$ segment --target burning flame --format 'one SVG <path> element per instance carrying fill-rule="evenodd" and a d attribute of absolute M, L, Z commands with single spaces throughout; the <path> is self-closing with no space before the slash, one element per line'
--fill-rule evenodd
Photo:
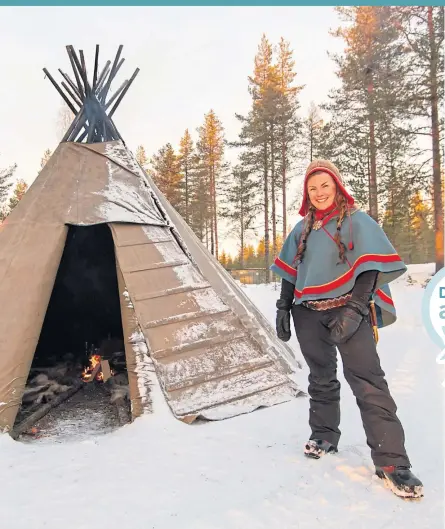
<path fill-rule="evenodd" d="M 94 354 L 89 358 L 90 365 L 84 369 L 82 376 L 83 380 L 88 380 L 90 379 L 95 368 L 101 361 L 101 356 L 96 354 Z M 103 380 L 103 374 L 101 370 L 99 370 L 95 378 L 98 382 Z"/>

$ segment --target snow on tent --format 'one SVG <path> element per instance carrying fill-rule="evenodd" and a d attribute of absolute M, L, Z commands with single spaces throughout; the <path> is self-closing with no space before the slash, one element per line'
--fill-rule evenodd
<path fill-rule="evenodd" d="M 76 116 L 63 139 L 28 191 L 0 228 L 0 399 L 0 431 L 14 433 L 25 396 L 40 395 L 32 403 L 32 411 L 71 394 L 102 379 L 112 380 L 124 362 L 131 420 L 145 413 L 156 413 L 155 388 L 176 418 L 191 423 L 196 419 L 219 420 L 284 402 L 302 394 L 293 376 L 300 367 L 289 347 L 277 339 L 274 331 L 237 284 L 205 247 L 138 164 L 117 131 L 112 116 L 139 70 L 110 97 L 110 85 L 122 63 L 120 46 L 113 64 L 109 60 L 99 73 L 97 46 L 92 83 L 87 77 L 84 55 L 68 45 L 67 49 L 75 78 L 61 71 L 65 92 L 44 68 L 45 73 Z M 51 366 L 59 365 L 62 358 L 66 363 L 62 375 L 82 361 L 82 375 L 77 371 L 75 383 L 59 381 L 58 390 L 51 391 Z M 123 361 L 113 366 L 113 359 L 120 349 L 109 344 L 121 342 Z M 100 368 L 92 369 L 91 359 L 94 355 Z"/>

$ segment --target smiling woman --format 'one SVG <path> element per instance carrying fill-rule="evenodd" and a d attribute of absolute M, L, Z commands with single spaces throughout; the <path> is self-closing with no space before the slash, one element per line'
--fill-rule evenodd
<path fill-rule="evenodd" d="M 406 267 L 381 228 L 373 219 L 354 205 L 354 199 L 345 189 L 340 172 L 334 164 L 325 160 L 315 160 L 307 168 L 304 181 L 303 202 L 299 212 L 304 218 L 294 228 L 287 238 L 280 253 L 271 269 L 282 277 L 281 295 L 277 303 L 276 330 L 279 338 L 286 342 L 291 338 L 290 317 L 292 313 L 296 334 L 301 350 L 310 370 L 308 392 L 311 398 L 309 421 L 311 435 L 304 449 L 305 455 L 317 459 L 328 453 L 337 452 L 340 436 L 340 384 L 337 379 L 337 347 L 342 358 L 345 377 L 357 400 L 376 472 L 398 496 L 419 497 L 423 495 L 422 484 L 410 471 L 410 462 L 404 446 L 404 431 L 396 412 L 397 408 L 389 390 L 376 348 L 378 337 L 377 329 L 395 322 L 396 315 L 388 284 L 406 271 Z"/>

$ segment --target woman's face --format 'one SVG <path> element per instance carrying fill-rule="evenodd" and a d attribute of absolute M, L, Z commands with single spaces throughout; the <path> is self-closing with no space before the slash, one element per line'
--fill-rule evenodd
<path fill-rule="evenodd" d="M 334 202 L 337 190 L 335 180 L 327 173 L 321 172 L 310 176 L 307 182 L 307 188 L 310 201 L 315 208 L 319 210 L 324 210 L 330 207 Z"/>

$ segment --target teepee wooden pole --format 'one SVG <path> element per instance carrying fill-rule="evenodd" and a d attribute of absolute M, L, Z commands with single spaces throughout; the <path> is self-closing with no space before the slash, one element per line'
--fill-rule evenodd
<path fill-rule="evenodd" d="M 61 86 L 52 78 L 48 71 L 44 69 L 46 75 L 70 109 L 75 114 L 75 118 L 61 141 L 93 143 L 120 140 L 125 144 L 112 119 L 113 115 L 139 72 L 138 67 L 129 80 L 125 80 L 114 93 L 110 94 L 110 87 L 125 60 L 122 56 L 123 45 L 119 45 L 118 49 L 113 61 L 108 60 L 101 71 L 99 68 L 99 45 L 96 45 L 92 78 L 89 82 L 85 53 L 83 49 L 77 52 L 72 45 L 67 45 L 66 49 L 74 75 L 74 79 L 59 68 L 58 70 L 62 76 Z"/>
<path fill-rule="evenodd" d="M 96 119 L 94 115 L 93 117 L 90 124 L 89 122 L 88 131 L 88 135 L 87 142 L 90 143 L 91 143 L 93 138 L 95 126 L 96 124 Z"/>
<path fill-rule="evenodd" d="M 139 68 L 137 68 L 128 82 L 119 97 L 114 106 L 110 112 L 108 116 L 111 118 L 118 107 L 123 98 L 131 85 L 139 72 Z"/>
<path fill-rule="evenodd" d="M 110 118 L 107 123 L 107 124 L 111 129 L 113 133 L 113 140 L 119 140 L 123 142 L 123 140 L 114 123 L 112 119 Z"/>
<path fill-rule="evenodd" d="M 125 58 L 122 58 L 119 62 L 114 73 L 112 81 L 113 81 L 120 69 L 122 65 L 125 61 Z"/>
<path fill-rule="evenodd" d="M 112 81 L 116 73 L 116 70 L 120 57 L 123 47 L 123 45 L 120 45 L 117 52 L 110 74 L 104 87 L 100 95 L 101 102 L 105 101 Z"/>
<path fill-rule="evenodd" d="M 84 54 L 83 50 L 79 50 L 80 61 L 82 70 L 81 74 L 84 81 L 85 88 L 87 96 L 91 91 L 91 87 L 89 86 L 86 66 Z"/>
<path fill-rule="evenodd" d="M 65 102 L 74 114 L 77 114 L 78 111 L 72 104 L 65 94 L 59 86 L 58 84 L 53 78 L 46 68 L 42 68 L 45 74 L 56 89 Z"/>
<path fill-rule="evenodd" d="M 83 123 L 79 123 L 73 132 L 71 141 L 81 143 L 83 139 L 87 136 L 89 129 L 89 121 L 86 117 Z M 84 127 L 85 131 L 81 132 Z"/>
<path fill-rule="evenodd" d="M 82 87 L 82 83 L 77 70 L 74 59 L 72 55 L 71 50 L 72 46 L 66 46 L 66 48 L 69 58 L 74 74 L 79 92 L 82 96 L 83 99 L 85 95 L 83 88 Z"/>
<path fill-rule="evenodd" d="M 94 67 L 93 80 L 92 89 L 94 93 L 96 86 L 98 69 L 99 49 L 99 45 L 96 45 L 95 60 Z"/>
<path fill-rule="evenodd" d="M 126 80 L 124 82 L 104 106 L 104 107 L 106 111 L 109 107 L 116 99 L 120 95 L 121 91 L 125 89 L 126 85 L 130 81 Z"/>
<path fill-rule="evenodd" d="M 108 73 L 111 63 L 112 62 L 108 60 L 105 65 L 97 81 L 96 87 L 95 88 L 95 92 L 97 96 L 102 87 Z"/>
<path fill-rule="evenodd" d="M 70 88 L 66 83 L 62 81 L 61 84 L 62 86 L 65 90 L 71 97 L 75 103 L 79 106 L 79 109 L 82 106 L 82 102 L 80 101 L 79 100 L 76 95 L 72 92 Z"/>
<path fill-rule="evenodd" d="M 70 77 L 59 68 L 58 70 L 62 76 L 67 82 L 70 86 L 76 95 L 80 100 L 83 100 L 83 98 L 79 92 L 79 91 L 75 84 Z"/>
<path fill-rule="evenodd" d="M 79 123 L 80 122 L 84 123 L 85 119 L 85 115 L 84 108 L 83 106 L 82 109 L 77 113 L 76 118 L 75 118 L 65 134 L 61 141 L 63 142 L 70 141 L 70 139 L 69 138 L 73 135 L 72 134 Z"/>
<path fill-rule="evenodd" d="M 83 69 L 78 57 L 73 47 L 74 46 L 70 46 L 70 52 L 73 58 L 76 67 L 79 73 L 84 85 L 84 92 L 87 97 L 91 91 L 88 82 L 86 75 L 86 71 Z"/>
<path fill-rule="evenodd" d="M 107 80 L 107 84 L 109 82 L 111 86 L 111 82 L 113 81 L 122 65 L 125 60 L 126 59 L 122 58 L 117 66 L 115 71 L 111 77 L 111 72 L 109 79 Z M 103 85 L 98 94 L 98 99 L 102 102 L 100 103 L 105 104 L 106 96 L 105 92 L 105 88 Z"/>

